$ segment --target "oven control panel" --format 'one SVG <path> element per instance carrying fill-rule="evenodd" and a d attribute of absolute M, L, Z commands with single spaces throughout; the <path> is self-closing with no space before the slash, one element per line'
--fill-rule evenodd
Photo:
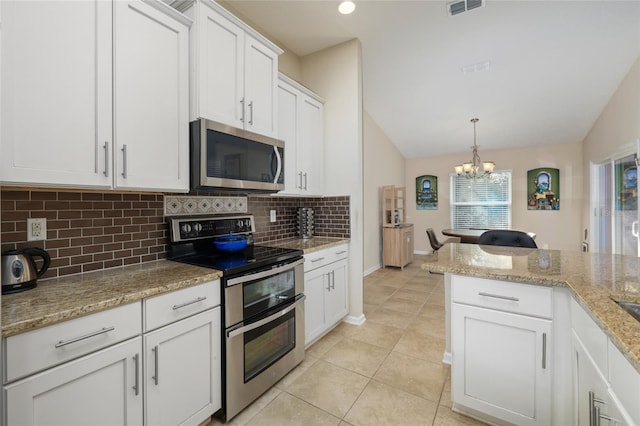
<path fill-rule="evenodd" d="M 174 242 L 186 241 L 205 238 L 210 238 L 223 235 L 234 234 L 247 234 L 255 232 L 254 219 L 252 215 L 244 215 L 242 216 L 225 216 L 217 217 L 213 216 L 201 217 L 194 217 L 172 218 L 169 222 L 171 241 Z"/>

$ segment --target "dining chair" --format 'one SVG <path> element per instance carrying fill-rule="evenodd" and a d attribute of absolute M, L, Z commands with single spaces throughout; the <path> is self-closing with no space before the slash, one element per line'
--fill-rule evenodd
<path fill-rule="evenodd" d="M 503 246 L 516 247 L 537 248 L 537 245 L 531 236 L 524 232 L 512 230 L 490 230 L 483 233 L 478 240 L 478 244 L 483 245 L 490 245 Z"/>
<path fill-rule="evenodd" d="M 427 228 L 426 232 L 431 246 L 434 252 L 440 249 L 444 244 L 460 242 L 461 239 L 459 237 L 455 237 L 449 238 L 441 242 L 438 240 L 433 229 L 431 228 Z"/>

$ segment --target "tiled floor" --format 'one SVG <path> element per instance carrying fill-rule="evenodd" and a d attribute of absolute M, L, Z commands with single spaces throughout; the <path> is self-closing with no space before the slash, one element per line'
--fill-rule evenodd
<path fill-rule="evenodd" d="M 416 256 L 414 262 L 404 269 L 388 268 L 377 271 L 364 278 L 364 309 L 367 320 L 362 326 L 354 326 L 343 323 L 308 349 L 305 361 L 285 377 L 274 387 L 228 423 L 235 425 L 440 425 L 481 425 L 478 421 L 453 413 L 450 408 L 450 368 L 441 362 L 445 344 L 443 276 L 429 274 L 419 268 L 424 257 Z"/>

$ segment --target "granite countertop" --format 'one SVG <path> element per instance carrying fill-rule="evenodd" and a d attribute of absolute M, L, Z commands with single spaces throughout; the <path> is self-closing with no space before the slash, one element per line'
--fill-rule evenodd
<path fill-rule="evenodd" d="M 264 243 L 269 246 L 303 250 L 305 254 L 346 243 L 350 243 L 348 239 L 324 237 L 315 237 L 308 239 L 295 238 L 275 241 Z"/>
<path fill-rule="evenodd" d="M 640 323 L 616 304 L 614 300 L 640 303 L 640 258 L 631 256 L 534 249 L 476 245 L 451 243 L 445 245 L 423 263 L 422 268 L 435 273 L 446 273 L 549 286 L 569 288 L 577 302 L 581 304 L 636 369 L 640 372 Z"/>
<path fill-rule="evenodd" d="M 2 337 L 7 337 L 92 313 L 138 301 L 144 298 L 218 279 L 221 275 L 220 271 L 164 260 L 156 262 L 146 263 L 58 278 L 40 281 L 35 289 L 13 294 L 2 295 Z"/>

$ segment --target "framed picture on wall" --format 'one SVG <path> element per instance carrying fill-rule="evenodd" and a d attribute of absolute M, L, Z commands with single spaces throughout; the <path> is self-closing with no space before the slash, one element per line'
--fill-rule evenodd
<path fill-rule="evenodd" d="M 538 168 L 527 171 L 527 192 L 528 196 L 527 205 L 528 210 L 560 210 L 560 173 L 559 169 L 551 168 Z"/>
<path fill-rule="evenodd" d="M 416 206 L 417 210 L 438 210 L 438 188 L 437 177 L 432 175 L 424 175 L 416 178 Z"/>

